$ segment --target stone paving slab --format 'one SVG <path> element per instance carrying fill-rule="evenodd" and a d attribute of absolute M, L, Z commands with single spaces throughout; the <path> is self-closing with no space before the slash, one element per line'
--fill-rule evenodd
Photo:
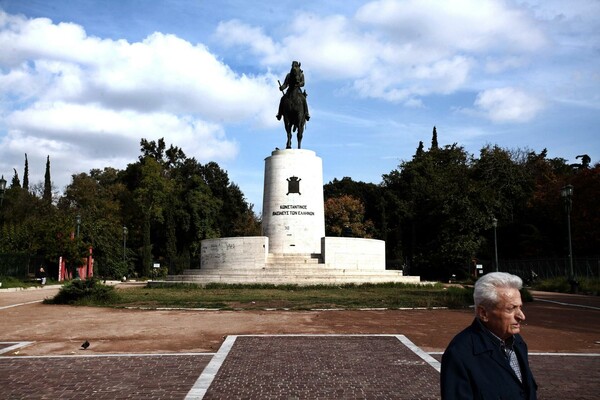
<path fill-rule="evenodd" d="M 166 399 L 183 399 L 210 360 L 211 355 L 176 355 L 122 356 L 113 356 L 41 357 L 0 357 L 0 399 Z"/>
<path fill-rule="evenodd" d="M 395 399 L 439 399 L 439 375 L 436 370 L 393 335 L 376 336 L 329 335 L 325 336 L 242 336 L 237 339 L 203 399 Z"/>

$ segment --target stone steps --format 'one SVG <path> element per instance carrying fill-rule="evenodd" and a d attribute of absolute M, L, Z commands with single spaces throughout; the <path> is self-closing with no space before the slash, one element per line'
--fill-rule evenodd
<path fill-rule="evenodd" d="M 392 270 L 377 270 L 352 266 L 345 267 L 335 266 L 323 263 L 321 255 L 308 253 L 294 254 L 281 253 L 277 254 L 269 253 L 263 266 L 259 267 L 252 264 L 231 268 L 220 266 L 216 268 L 190 269 L 186 270 L 180 275 L 168 276 L 166 281 L 173 282 L 186 282 L 204 285 L 210 283 L 222 283 L 247 284 L 254 283 L 311 285 L 315 284 L 374 283 L 386 283 L 390 282 L 409 283 L 420 283 L 419 277 L 404 277 L 402 271 Z"/>
<path fill-rule="evenodd" d="M 367 271 L 354 269 L 324 268 L 324 263 L 318 266 L 304 265 L 293 267 L 267 267 L 259 269 L 237 270 L 209 270 L 205 269 L 187 270 L 180 275 L 168 276 L 166 280 L 170 282 L 186 282 L 204 284 L 216 282 L 227 283 L 259 283 L 282 284 L 297 284 L 301 285 L 314 284 L 372 283 L 400 282 L 405 283 L 419 283 L 419 277 L 404 277 L 401 271 L 390 270 L 380 271 Z"/>
<path fill-rule="evenodd" d="M 288 266 L 315 265 L 322 264 L 322 259 L 320 254 L 278 254 L 268 253 L 266 261 L 266 267 L 275 266 Z"/>

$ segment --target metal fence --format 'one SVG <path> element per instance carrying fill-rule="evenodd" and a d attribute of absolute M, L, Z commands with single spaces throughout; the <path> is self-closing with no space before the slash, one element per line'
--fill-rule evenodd
<path fill-rule="evenodd" d="M 56 275 L 57 268 L 54 266 L 44 264 L 44 258 L 40 256 L 33 256 L 27 253 L 0 253 L 0 276 L 15 277 L 15 278 L 26 279 L 34 276 L 38 273 L 40 266 L 44 266 L 49 276 Z"/>
<path fill-rule="evenodd" d="M 538 279 L 545 279 L 559 277 L 568 277 L 570 273 L 569 258 L 553 258 L 551 259 L 546 258 L 542 259 L 533 259 L 499 260 L 499 271 L 508 272 L 520 276 L 525 279 L 531 278 L 532 272 L 536 275 Z M 576 278 L 600 278 L 600 257 L 584 257 L 573 259 L 573 271 Z"/>
<path fill-rule="evenodd" d="M 29 271 L 29 266 L 30 258 L 29 254 L 17 253 L 0 254 L 0 276 L 7 276 L 19 278 L 27 278 Z"/>

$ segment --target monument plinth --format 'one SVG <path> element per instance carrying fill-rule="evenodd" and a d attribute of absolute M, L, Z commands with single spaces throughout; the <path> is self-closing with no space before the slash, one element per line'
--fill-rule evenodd
<path fill-rule="evenodd" d="M 308 253 L 317 254 L 321 253 L 321 240 L 325 235 L 322 161 L 313 151 L 297 149 L 274 150 L 271 156 L 265 159 L 265 171 L 263 201 L 262 226 L 263 236 L 269 237 L 269 252 L 282 254 L 297 253 Z"/>

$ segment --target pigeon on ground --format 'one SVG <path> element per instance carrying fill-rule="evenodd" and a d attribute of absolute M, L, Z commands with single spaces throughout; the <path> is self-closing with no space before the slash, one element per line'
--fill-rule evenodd
<path fill-rule="evenodd" d="M 90 346 L 90 343 L 86 340 L 81 346 L 82 349 L 85 350 Z"/>

